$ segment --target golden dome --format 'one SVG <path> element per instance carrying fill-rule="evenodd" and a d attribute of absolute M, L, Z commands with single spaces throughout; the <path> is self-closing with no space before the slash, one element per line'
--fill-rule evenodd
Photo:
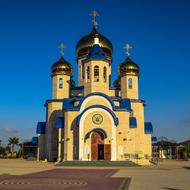
<path fill-rule="evenodd" d="M 72 74 L 72 65 L 66 61 L 62 56 L 58 61 L 53 64 L 51 68 L 52 74 L 52 76 L 59 75 L 59 74 L 63 75 L 67 75 L 71 76 Z"/>
<path fill-rule="evenodd" d="M 135 75 L 139 75 L 139 66 L 135 63 L 128 57 L 120 66 L 119 69 L 119 75 L 121 76 L 125 76 L 127 74 Z"/>
<path fill-rule="evenodd" d="M 89 52 L 89 51 L 94 44 L 94 38 L 97 37 L 99 38 L 99 42 L 101 47 L 105 54 L 111 58 L 112 57 L 113 47 L 111 41 L 97 31 L 95 27 L 93 27 L 93 29 L 90 34 L 87 35 L 81 38 L 78 42 L 76 46 L 77 56 L 78 57 L 84 56 L 88 54 Z"/>

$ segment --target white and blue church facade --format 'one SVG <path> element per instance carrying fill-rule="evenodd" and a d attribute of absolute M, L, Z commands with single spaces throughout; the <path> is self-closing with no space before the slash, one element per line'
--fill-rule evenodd
<path fill-rule="evenodd" d="M 46 118 L 45 122 L 38 122 L 37 126 L 38 142 L 38 160 L 56 161 L 60 162 L 68 160 L 103 160 L 120 161 L 129 160 L 136 161 L 138 157 L 138 163 L 144 165 L 149 164 L 152 153 L 152 144 L 151 140 L 153 131 L 151 122 L 145 122 L 144 111 L 145 101 L 139 99 L 138 90 L 139 67 L 128 55 L 122 63 L 118 65 L 118 78 L 113 84 L 111 83 L 113 47 L 111 41 L 97 31 L 95 25 L 91 32 L 80 39 L 76 46 L 78 70 L 78 85 L 76 86 L 72 78 L 73 68 L 71 64 L 62 55 L 60 59 L 52 65 L 51 69 L 52 87 L 52 98 L 47 100 L 45 104 L 46 112 Z"/>

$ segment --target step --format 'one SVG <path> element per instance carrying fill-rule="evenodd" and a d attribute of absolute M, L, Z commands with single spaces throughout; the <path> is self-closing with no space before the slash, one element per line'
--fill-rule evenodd
<path fill-rule="evenodd" d="M 58 166 L 72 166 L 70 167 L 79 166 L 95 166 L 102 167 L 100 166 L 107 167 L 105 166 L 110 167 L 130 167 L 139 166 L 139 165 L 131 161 L 65 161 L 61 162 L 55 165 Z"/>

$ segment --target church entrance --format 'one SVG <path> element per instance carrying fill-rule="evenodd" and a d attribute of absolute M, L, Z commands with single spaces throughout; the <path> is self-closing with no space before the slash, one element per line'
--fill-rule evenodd
<path fill-rule="evenodd" d="M 98 144 L 98 160 L 104 160 L 104 144 Z"/>
<path fill-rule="evenodd" d="M 104 137 L 102 133 L 98 131 L 94 131 L 91 137 L 91 160 L 111 160 L 111 145 L 109 144 L 104 144 Z"/>

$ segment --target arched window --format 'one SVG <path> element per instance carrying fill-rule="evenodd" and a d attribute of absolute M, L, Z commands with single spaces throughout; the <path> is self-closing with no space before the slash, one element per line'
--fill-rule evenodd
<path fill-rule="evenodd" d="M 59 78 L 59 88 L 63 88 L 63 79 L 61 78 Z"/>
<path fill-rule="evenodd" d="M 103 81 L 106 82 L 107 80 L 107 70 L 105 66 L 103 69 Z"/>
<path fill-rule="evenodd" d="M 94 82 L 99 82 L 99 66 L 96 65 L 94 68 Z"/>
<path fill-rule="evenodd" d="M 133 85 L 132 87 L 133 84 L 132 83 L 132 78 L 129 78 L 128 81 L 128 88 L 131 89 L 132 89 Z"/>
<path fill-rule="evenodd" d="M 85 71 L 84 64 L 82 64 L 82 79 L 86 78 L 85 77 Z"/>
<path fill-rule="evenodd" d="M 87 81 L 91 80 L 90 79 L 90 67 L 88 65 L 87 70 Z"/>

